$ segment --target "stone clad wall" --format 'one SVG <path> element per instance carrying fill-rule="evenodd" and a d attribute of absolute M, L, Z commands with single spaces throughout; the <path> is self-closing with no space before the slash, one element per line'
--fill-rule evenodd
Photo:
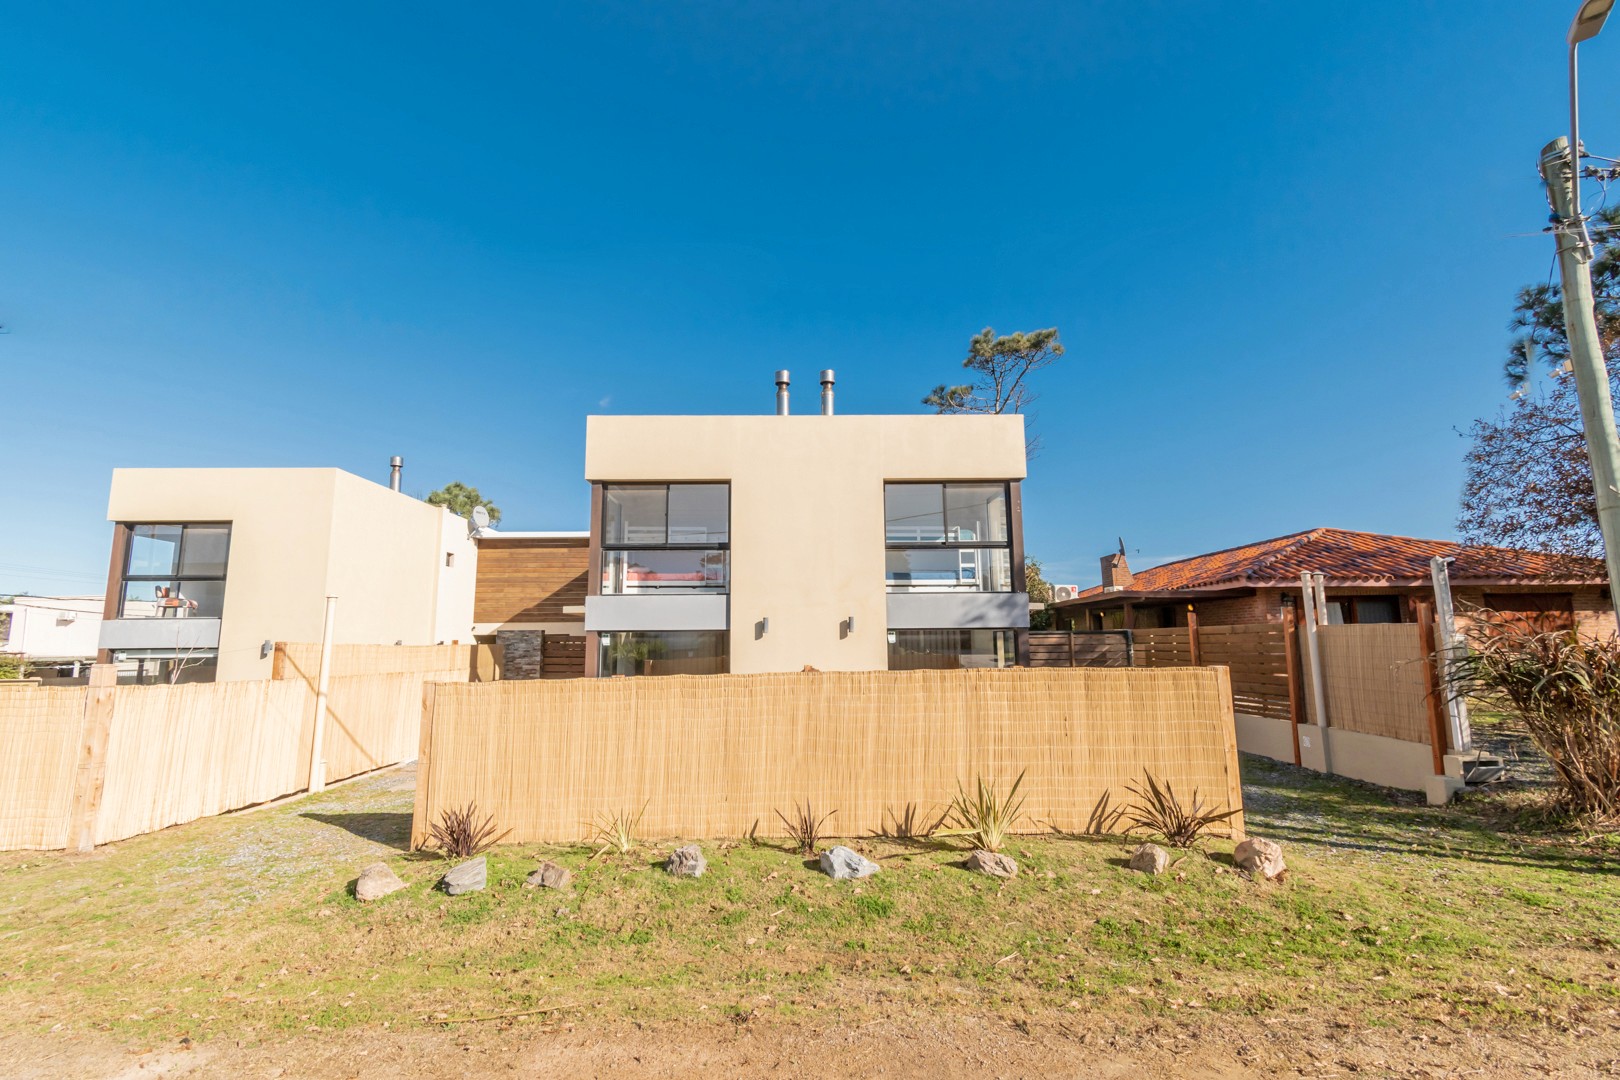
<path fill-rule="evenodd" d="M 544 633 L 536 630 L 501 630 L 496 632 L 496 641 L 503 648 L 504 654 L 503 678 L 508 680 L 539 679 L 543 677 L 543 651 Z"/>

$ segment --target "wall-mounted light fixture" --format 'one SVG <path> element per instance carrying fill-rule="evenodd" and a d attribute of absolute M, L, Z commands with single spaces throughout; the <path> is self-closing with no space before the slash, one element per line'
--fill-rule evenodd
<path fill-rule="evenodd" d="M 265 659 L 270 657 L 274 650 L 274 641 L 267 639 L 261 644 L 261 659 Z"/>
<path fill-rule="evenodd" d="M 769 629 L 769 621 L 768 617 L 763 617 L 755 623 L 755 632 L 756 640 L 761 638 L 767 634 Z"/>

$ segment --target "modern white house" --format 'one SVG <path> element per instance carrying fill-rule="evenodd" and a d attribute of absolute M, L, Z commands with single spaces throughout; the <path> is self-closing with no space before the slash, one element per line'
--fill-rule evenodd
<path fill-rule="evenodd" d="M 115 469 L 107 514 L 114 525 L 107 589 L 97 644 L 102 661 L 115 662 L 136 681 L 230 681 L 270 677 L 274 641 L 317 642 L 322 639 L 327 597 L 336 597 L 333 643 L 424 645 L 472 641 L 477 550 L 464 519 L 391 488 L 333 468 Z"/>
<path fill-rule="evenodd" d="M 1030 618 L 1025 584 L 1020 484 L 1027 472 L 1024 422 L 1018 415 L 833 415 L 831 371 L 825 371 L 820 413 L 789 415 L 787 372 L 778 372 L 778 414 L 743 416 L 594 416 L 587 418 L 586 465 L 592 508 L 584 616 L 586 675 L 611 675 L 1010 666 L 1019 662 Z"/>

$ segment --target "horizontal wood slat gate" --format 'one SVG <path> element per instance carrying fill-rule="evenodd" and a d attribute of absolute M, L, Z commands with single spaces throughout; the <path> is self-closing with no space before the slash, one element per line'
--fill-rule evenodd
<path fill-rule="evenodd" d="M 1230 669 L 1235 712 L 1289 721 L 1293 716 L 1289 691 L 1288 633 L 1281 625 L 1253 624 L 1232 626 L 1156 628 L 1127 631 L 1039 631 L 1028 634 L 1030 667 L 1181 667 L 1199 665 L 1224 665 Z"/>
<path fill-rule="evenodd" d="M 556 635 L 548 633 L 543 640 L 542 678 L 549 679 L 583 678 L 585 671 L 585 640 L 584 636 Z"/>

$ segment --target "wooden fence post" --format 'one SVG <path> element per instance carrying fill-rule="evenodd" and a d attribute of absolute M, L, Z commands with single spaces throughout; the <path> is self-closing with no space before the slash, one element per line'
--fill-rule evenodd
<path fill-rule="evenodd" d="M 288 677 L 286 673 L 287 663 L 286 642 L 276 641 L 274 645 L 271 680 L 280 680 Z"/>
<path fill-rule="evenodd" d="M 1230 820 L 1231 839 L 1241 841 L 1246 835 L 1243 809 L 1242 784 L 1239 754 L 1236 738 L 1234 707 L 1230 671 L 1228 667 L 1220 666 L 1211 669 L 1216 681 L 1218 703 L 1221 713 L 1219 724 L 1223 753 L 1226 762 L 1228 807 L 1237 809 L 1238 813 Z"/>
<path fill-rule="evenodd" d="M 1287 684 L 1294 764 L 1298 766 L 1302 764 L 1300 745 L 1299 726 L 1302 720 L 1301 712 L 1303 699 L 1302 675 L 1300 661 L 1296 613 L 1293 604 L 1285 604 L 1282 610 L 1284 636 L 1285 677 Z"/>
<path fill-rule="evenodd" d="M 1199 640 L 1199 634 L 1198 619 L 1193 604 L 1188 604 L 1186 614 L 1189 633 L 1189 657 L 1191 666 L 1200 666 L 1201 658 L 1201 650 Z"/>
<path fill-rule="evenodd" d="M 92 666 L 87 691 L 79 754 L 70 809 L 68 850 L 87 852 L 94 849 L 95 827 L 105 785 L 107 752 L 114 709 L 117 672 L 116 665 L 109 662 Z"/>
<path fill-rule="evenodd" d="M 1444 692 L 1437 675 L 1436 666 L 1439 660 L 1436 639 L 1433 607 L 1429 601 L 1418 599 L 1413 606 L 1418 625 L 1419 641 L 1423 667 L 1429 730 L 1434 772 L 1438 776 L 1445 775 L 1445 754 L 1447 749 L 1445 704 L 1441 696 Z"/>
<path fill-rule="evenodd" d="M 1072 668 L 1076 667 L 1075 634 L 1072 628 L 1068 631 L 1068 658 L 1069 662 L 1068 666 Z"/>
<path fill-rule="evenodd" d="M 424 847 L 428 837 L 428 814 L 431 806 L 429 798 L 430 760 L 432 744 L 435 708 L 436 684 L 432 682 L 423 682 L 422 715 L 417 762 L 416 787 L 410 846 L 413 851 Z"/>

